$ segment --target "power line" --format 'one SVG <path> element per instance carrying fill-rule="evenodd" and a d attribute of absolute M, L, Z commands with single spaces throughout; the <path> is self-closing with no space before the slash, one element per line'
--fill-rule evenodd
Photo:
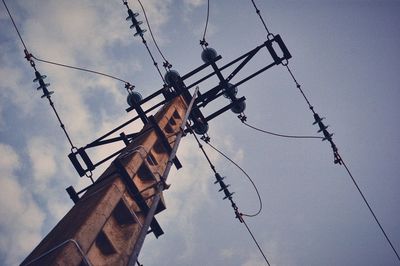
<path fill-rule="evenodd" d="M 368 201 L 359 187 L 355 179 L 347 166 L 343 160 L 340 155 L 337 147 L 334 142 L 332 138 L 333 134 L 329 133 L 327 130 L 328 126 L 325 126 L 322 120 L 323 120 L 314 110 L 313 106 L 304 92 L 300 84 L 295 77 L 287 62 L 282 64 L 284 65 L 307 104 L 309 108 L 313 114 L 315 120 L 314 124 L 316 124 L 320 127 L 319 132 L 322 132 L 324 136 L 323 140 L 327 140 L 331 145 L 334 155 L 334 163 L 337 164 L 343 165 L 356 188 L 370 212 L 380 229 L 396 256 L 400 262 L 400 257 L 397 251 L 391 242 L 387 234 L 381 224 L 379 220 L 372 209 Z M 257 6 L 253 0 L 251 0 L 252 3 L 264 26 L 264 27 L 268 34 L 268 36 L 273 35 L 268 29 L 264 20 Z"/>
<path fill-rule="evenodd" d="M 38 82 L 40 86 L 36 89 L 42 89 L 43 93 L 44 94 L 40 97 L 43 98 L 47 98 L 52 109 L 55 114 L 60 125 L 67 139 L 71 146 L 71 150 L 72 150 L 76 149 L 66 129 L 64 124 L 61 119 L 55 107 L 54 103 L 51 98 L 51 96 L 54 92 L 48 90 L 47 88 L 50 84 L 49 83 L 45 83 L 44 80 L 46 77 L 45 75 L 41 75 L 37 69 L 34 61 L 31 57 L 35 58 L 28 51 L 27 47 L 17 26 L 10 11 L 9 10 L 5 0 L 2 0 L 3 3 L 12 22 L 21 42 L 24 48 L 25 57 L 29 62 L 31 66 L 35 71 L 35 77 L 34 82 Z"/>
<path fill-rule="evenodd" d="M 367 206 L 369 210 L 379 227 L 384 236 L 395 254 L 398 260 L 400 261 L 400 257 L 397 251 L 390 240 L 388 236 L 377 217 L 371 207 L 369 203 L 361 190 L 351 172 L 339 154 L 339 157 L 342 163 L 351 179 L 353 183 L 357 189 L 362 198 L 364 202 Z"/>
<path fill-rule="evenodd" d="M 315 114 L 315 113 L 314 109 L 309 100 L 302 89 L 300 84 L 298 82 L 290 68 L 288 64 L 287 63 L 285 67 L 286 67 L 288 72 L 292 78 L 297 87 L 302 95 L 312 113 Z"/>
<path fill-rule="evenodd" d="M 257 195 L 259 202 L 259 207 L 258 211 L 253 214 L 249 214 L 241 213 L 241 215 L 249 217 L 254 217 L 260 214 L 262 210 L 263 205 L 262 204 L 262 200 L 259 192 L 257 187 L 252 179 L 245 170 L 241 167 L 234 161 L 224 153 L 211 144 L 210 142 L 204 139 L 203 139 L 209 146 L 217 152 L 224 157 L 233 164 L 240 170 L 241 170 L 251 183 Z"/>
<path fill-rule="evenodd" d="M 242 213 L 240 213 L 238 208 L 232 197 L 233 193 L 230 192 L 228 188 L 230 186 L 225 184 L 223 180 L 224 178 L 220 176 L 220 174 L 216 171 L 215 167 L 212 163 L 202 144 L 200 142 L 196 135 L 191 128 L 189 124 L 187 124 L 187 126 L 190 132 L 194 137 L 200 149 L 208 162 L 210 166 L 210 167 L 215 174 L 216 179 L 215 184 L 219 184 L 221 188 L 219 191 L 224 192 L 225 196 L 224 199 L 229 199 L 230 202 L 233 209 L 235 213 L 236 218 L 242 223 L 244 224 L 249 233 L 257 247 L 259 251 L 262 255 L 267 265 L 270 266 L 270 264 L 260 245 L 259 244 L 254 235 L 248 226 L 243 217 Z"/>
<path fill-rule="evenodd" d="M 138 17 L 138 13 L 135 13 L 131 10 L 127 1 L 122 0 L 123 4 L 126 6 L 128 13 L 128 17 L 125 19 L 130 20 L 131 20 L 132 24 L 129 28 L 135 28 L 136 32 L 133 36 L 140 36 L 142 40 L 142 42 L 145 46 L 157 71 L 161 78 L 164 83 L 165 83 L 165 81 L 164 77 L 161 72 L 157 62 L 156 61 L 144 37 L 144 33 L 146 30 L 141 28 L 140 26 L 142 23 L 142 21 L 138 21 L 136 18 L 137 15 Z"/>
<path fill-rule="evenodd" d="M 280 134 L 269 131 L 264 130 L 256 127 L 247 123 L 245 118 L 244 120 L 243 117 L 240 117 L 241 122 L 248 127 L 260 132 L 271 135 L 285 138 L 304 139 L 323 139 L 323 137 L 317 136 L 312 136 L 290 135 Z"/>
<path fill-rule="evenodd" d="M 14 20 L 12 15 L 11 14 L 5 1 L 6 0 L 2 0 L 3 3 L 12 22 L 16 31 L 23 46 L 26 51 L 27 49 L 27 47 L 24 41 L 16 24 Z"/>
<path fill-rule="evenodd" d="M 129 82 L 122 79 L 118 77 L 102 72 L 96 71 L 81 67 L 73 66 L 56 62 L 47 60 L 41 59 L 37 57 L 32 54 L 30 54 L 32 58 L 36 59 L 37 61 L 45 63 L 62 67 L 67 68 L 73 69 L 86 72 L 95 74 L 107 77 L 112 79 L 117 80 L 126 84 L 130 84 Z"/>
<path fill-rule="evenodd" d="M 208 0 L 207 3 L 207 12 L 205 26 L 202 39 L 201 42 L 203 42 L 203 44 L 206 44 L 207 43 L 205 39 L 208 27 L 209 20 L 210 6 L 210 0 Z"/>
<path fill-rule="evenodd" d="M 268 35 L 272 35 L 272 34 L 269 30 L 260 12 L 260 11 L 254 1 L 255 0 L 251 0 L 252 3 L 256 11 L 256 12 L 260 19 Z"/>
<path fill-rule="evenodd" d="M 68 65 L 47 60 L 41 59 L 35 56 L 31 53 L 29 53 L 27 47 L 13 18 L 13 17 L 10 12 L 7 5 L 6 6 L 5 0 L 2 0 L 3 3 L 11 20 L 20 40 L 25 50 L 25 53 L 27 57 L 28 61 L 30 61 L 30 57 L 31 57 L 40 62 L 41 62 L 58 66 L 73 69 L 87 72 L 111 78 L 122 82 L 126 84 L 130 84 L 129 82 L 115 76 L 101 72 L 92 70 L 85 68 Z"/>
<path fill-rule="evenodd" d="M 270 264 L 267 258 L 263 252 L 262 253 L 262 249 L 259 244 L 257 240 L 249 227 L 244 219 L 242 219 L 243 223 L 245 226 L 247 230 L 251 236 L 254 242 L 262 255 L 268 266 L 270 266 Z"/>
<path fill-rule="evenodd" d="M 159 47 L 157 42 L 153 34 L 153 32 L 150 25 L 149 20 L 146 13 L 145 9 L 141 1 L 139 0 L 137 0 L 139 3 L 143 12 L 145 19 L 149 29 L 150 34 L 155 45 L 159 53 L 164 60 L 164 67 L 170 69 L 172 66 L 168 61 L 164 55 Z"/>

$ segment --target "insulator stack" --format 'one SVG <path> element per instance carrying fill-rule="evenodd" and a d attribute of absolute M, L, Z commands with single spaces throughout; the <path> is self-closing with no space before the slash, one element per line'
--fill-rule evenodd
<path fill-rule="evenodd" d="M 134 35 L 135 36 L 139 36 L 143 37 L 144 32 L 148 31 L 145 29 L 143 29 L 139 26 L 144 22 L 140 21 L 139 21 L 135 18 L 139 15 L 138 13 L 134 13 L 129 7 L 128 9 L 128 16 L 126 19 L 126 20 L 130 20 L 132 23 L 133 24 L 129 27 L 131 28 L 135 28 L 136 32 Z"/>
<path fill-rule="evenodd" d="M 228 188 L 230 185 L 224 184 L 226 183 L 222 180 L 226 177 L 222 177 L 219 173 L 215 173 L 216 181 L 215 180 L 214 184 L 219 184 L 220 186 L 219 192 L 221 192 L 223 191 L 225 196 L 224 197 L 223 199 L 225 200 L 226 199 L 232 200 L 232 196 L 234 193 L 235 192 L 230 192 Z"/>
<path fill-rule="evenodd" d="M 341 158 L 338 152 L 338 150 L 335 144 L 332 139 L 333 133 L 329 133 L 327 129 L 330 126 L 326 126 L 322 121 L 326 118 L 321 117 L 316 113 L 314 113 L 314 117 L 315 121 L 313 124 L 313 125 L 317 124 L 319 127 L 318 133 L 320 133 L 322 132 L 324 136 L 322 140 L 323 141 L 328 140 L 331 145 L 334 155 L 334 163 L 337 164 L 341 164 Z"/>
<path fill-rule="evenodd" d="M 48 76 L 42 75 L 36 69 L 35 74 L 35 78 L 33 81 L 33 82 L 37 82 L 39 83 L 39 87 L 36 89 L 38 90 L 42 89 L 43 93 L 43 94 L 41 97 L 41 98 L 48 97 L 54 93 L 53 91 L 50 91 L 46 88 L 51 85 L 49 84 L 51 83 L 46 83 L 45 84 L 44 79 Z"/>

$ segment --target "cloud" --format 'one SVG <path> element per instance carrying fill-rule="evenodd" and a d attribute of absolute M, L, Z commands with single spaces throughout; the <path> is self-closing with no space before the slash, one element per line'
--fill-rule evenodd
<path fill-rule="evenodd" d="M 56 155 L 55 148 L 48 140 L 43 137 L 35 137 L 30 140 L 28 147 L 28 154 L 30 159 L 32 163 L 33 174 L 33 178 L 36 184 L 46 190 L 49 180 L 54 176 L 57 170 Z"/>
<path fill-rule="evenodd" d="M 184 4 L 188 6 L 189 8 L 192 7 L 190 8 L 195 8 L 200 6 L 206 4 L 207 1 L 205 0 L 184 0 Z"/>
<path fill-rule="evenodd" d="M 40 230 L 44 220 L 44 214 L 32 198 L 32 194 L 19 183 L 16 172 L 20 169 L 21 165 L 19 157 L 12 147 L 6 144 L 0 143 L 0 174 L 0 186 L 1 190 L 0 197 L 0 231 L 2 236 L 0 239 L 0 256 L 5 258 L 3 262 L 6 265 L 17 265 L 23 259 L 23 255 L 31 251 L 41 238 Z"/>

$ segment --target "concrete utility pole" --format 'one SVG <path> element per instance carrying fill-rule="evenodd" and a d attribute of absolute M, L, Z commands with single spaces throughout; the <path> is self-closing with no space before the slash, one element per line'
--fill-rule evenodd
<path fill-rule="evenodd" d="M 138 135 L 122 152 L 82 197 L 74 199 L 75 205 L 22 263 L 22 265 L 135 265 L 139 253 L 146 235 L 151 232 L 157 237 L 164 233 L 153 215 L 166 209 L 162 191 L 167 188 L 166 179 L 172 164 L 180 165 L 175 155 L 187 121 L 194 99 L 188 105 L 182 96 L 177 96 L 162 107 L 154 117 L 149 117 L 149 121 Z"/>
<path fill-rule="evenodd" d="M 276 65 L 287 65 L 291 55 L 279 35 L 270 35 L 268 40 L 242 55 L 222 66 L 216 64 L 222 57 L 213 49 L 204 44 L 201 56 L 204 63 L 181 77 L 177 71 L 169 69 L 164 76 L 165 82 L 162 88 L 143 99 L 132 89 L 135 87 L 126 82 L 125 86 L 129 92 L 127 112 L 135 110 L 138 115 L 85 146 L 80 148 L 73 147 L 68 157 L 81 177 L 85 175 L 91 177 L 91 173 L 97 167 L 118 155 L 111 165 L 92 185 L 77 193 L 72 186 L 66 189 L 76 204 L 20 265 L 135 265 L 137 258 L 147 233 L 152 232 L 157 237 L 164 233 L 153 216 L 166 208 L 161 192 L 169 186 L 165 182 L 172 164 L 180 169 L 181 165 L 175 155 L 190 113 L 191 127 L 196 134 L 207 136 L 208 122 L 225 112 L 230 110 L 244 119 L 245 97 L 237 97 L 239 86 Z M 112 154 L 98 162 L 93 162 L 85 150 L 114 142 L 122 141 L 128 146 Z M 273 61 L 253 73 L 238 78 L 237 74 L 264 48 L 270 53 Z M 111 137 L 123 128 L 139 118 L 145 125 L 141 132 L 126 135 L 122 132 L 119 137 Z M 228 100 L 228 104 L 204 117 L 201 110 L 222 96 Z M 218 78 L 218 84 L 202 93 L 197 88 L 192 97 L 190 90 L 214 76 Z M 164 99 L 146 110 L 142 105 L 156 99 L 158 96 Z M 159 107 L 162 109 L 154 116 L 148 117 L 147 114 Z M 233 68 L 232 72 L 226 78 L 221 71 Z M 212 67 L 212 72 L 200 76 L 201 72 Z M 37 73 L 37 79 L 43 83 L 44 76 Z M 85 192 L 81 199 L 78 195 Z"/>

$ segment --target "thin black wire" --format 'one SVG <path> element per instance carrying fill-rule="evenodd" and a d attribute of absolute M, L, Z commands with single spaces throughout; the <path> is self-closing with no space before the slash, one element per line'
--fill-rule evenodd
<path fill-rule="evenodd" d="M 361 190 L 352 174 L 346 164 L 343 160 L 339 154 L 339 156 L 340 160 L 345 168 L 353 183 L 357 189 L 362 198 L 364 202 L 367 206 L 370 212 L 374 218 L 379 227 L 381 231 L 385 237 L 390 246 L 394 252 L 398 260 L 400 261 L 400 257 L 397 251 L 391 242 L 389 238 L 381 224 L 378 219 L 371 207 L 369 203 Z"/>
<path fill-rule="evenodd" d="M 128 83 L 130 84 L 129 82 L 122 79 L 118 77 L 112 75 L 97 71 L 92 70 L 85 68 L 68 65 L 51 61 L 47 60 L 41 59 L 31 54 L 30 54 L 32 57 L 33 58 L 40 62 L 41 62 L 45 63 L 62 67 L 67 68 L 73 69 L 86 72 L 95 74 L 107 77 L 112 79 L 117 80 L 126 84 Z"/>
<path fill-rule="evenodd" d="M 31 56 L 36 59 L 35 57 L 28 53 L 28 51 L 27 47 L 13 18 L 5 2 L 5 0 L 2 0 L 3 3 L 12 22 L 21 42 L 25 50 L 24 50 L 27 57 L 26 57 L 30 62 L 32 67 L 36 70 L 36 68 L 34 62 L 29 57 Z M 51 99 L 50 94 L 45 97 L 48 99 L 49 103 L 53 110 L 59 122 L 61 127 L 71 146 L 71 150 L 76 148 L 73 143 L 56 109 L 54 103 Z"/>
<path fill-rule="evenodd" d="M 270 266 L 270 264 L 267 258 L 263 252 L 258 242 L 250 229 L 244 219 L 242 219 L 243 223 L 251 236 L 253 240 L 257 246 L 257 247 L 264 258 L 264 259 L 266 262 L 268 266 Z"/>
<path fill-rule="evenodd" d="M 3 3 L 12 22 L 16 31 L 23 46 L 26 51 L 27 49 L 27 47 L 19 31 L 18 27 L 17 27 L 12 15 L 11 14 L 5 1 L 6 0 L 2 0 Z"/>
<path fill-rule="evenodd" d="M 140 34 L 141 38 L 142 38 L 142 42 L 145 46 L 152 60 L 153 64 L 157 70 L 157 71 L 161 78 L 164 83 L 165 83 L 165 81 L 164 77 L 161 72 L 157 62 L 156 62 L 154 57 L 147 43 L 147 42 L 144 37 L 143 34 Z M 126 7 L 128 10 L 129 12 L 130 8 L 128 2 L 129 1 L 126 1 L 122 0 L 122 2 Z"/>
<path fill-rule="evenodd" d="M 165 80 L 164 77 L 161 72 L 159 66 L 158 68 L 158 63 L 156 62 L 154 57 L 150 49 L 149 48 L 149 47 L 146 40 L 145 40 L 143 36 L 140 37 L 142 37 L 142 41 L 146 48 L 153 62 L 153 64 L 156 68 L 158 73 L 165 84 Z"/>
<path fill-rule="evenodd" d="M 254 1 L 255 0 L 251 0 L 251 1 L 253 5 L 256 10 L 256 12 L 258 15 L 264 27 L 268 34 L 269 35 L 271 35 L 271 33 L 268 28 L 260 12 L 260 11 Z"/>
<path fill-rule="evenodd" d="M 139 3 L 143 12 L 145 19 L 149 29 L 150 34 L 155 45 L 159 53 L 164 60 L 167 65 L 169 65 L 169 63 L 165 56 L 164 55 L 159 47 L 157 42 L 153 34 L 148 18 L 144 7 L 141 1 L 139 0 L 137 0 Z"/>
<path fill-rule="evenodd" d="M 342 163 L 345 168 L 347 172 L 353 183 L 357 189 L 362 198 L 364 202 L 367 206 L 369 210 L 379 227 L 386 239 L 396 256 L 399 261 L 400 261 L 400 257 L 397 251 L 391 242 L 389 238 L 371 207 L 369 203 L 361 190 L 349 169 L 339 154 L 337 150 L 334 149 L 335 156 L 338 156 L 339 161 L 337 161 Z M 307 104 L 312 113 L 315 114 L 314 108 L 305 94 L 290 68 L 287 63 L 283 66 L 286 66 L 287 70 L 292 78 Z M 270 34 L 270 32 L 267 27 L 260 13 L 260 11 L 257 7 L 254 1 L 255 0 L 251 0 L 252 3 L 256 10 L 256 11 L 260 18 L 268 34 Z M 331 141 L 330 140 L 332 146 L 333 143 L 333 147 L 337 147 L 335 146 L 332 140 Z"/>
<path fill-rule="evenodd" d="M 299 90 L 305 100 L 308 105 L 309 109 L 311 110 L 314 115 L 315 113 L 314 109 L 309 100 L 302 89 L 300 84 L 298 82 L 293 73 L 288 65 L 286 65 L 286 67 L 289 73 L 296 85 L 296 86 Z"/>
<path fill-rule="evenodd" d="M 207 31 L 209 21 L 210 5 L 210 0 L 208 0 L 207 3 L 207 14 L 206 19 L 205 26 L 203 34 L 203 37 L 202 39 L 205 43 L 205 39 Z"/>
<path fill-rule="evenodd" d="M 62 67 L 74 69 L 87 72 L 96 74 L 108 77 L 125 83 L 130 83 L 122 79 L 111 75 L 96 71 L 90 70 L 85 68 L 77 67 L 59 63 L 54 62 L 38 58 L 32 54 L 29 54 L 30 56 L 38 61 L 49 64 L 60 66 Z M 28 51 L 27 47 L 13 18 L 5 2 L 5 0 L 2 0 L 3 3 L 12 22 L 21 42 L 25 50 Z"/>
<path fill-rule="evenodd" d="M 234 203 L 231 197 L 230 198 L 231 202 L 237 216 L 236 216 L 239 220 L 242 224 L 243 223 L 251 236 L 259 251 L 262 255 L 268 266 L 270 266 L 270 264 L 260 245 L 259 244 L 254 235 L 243 218 L 241 213 L 238 213 L 237 207 Z M 210 166 L 214 173 L 217 173 L 215 167 L 212 163 L 210 159 L 204 149 L 203 146 L 198 139 L 196 135 L 191 128 L 190 125 L 186 125 L 191 133 L 194 137 L 201 150 L 208 162 Z"/>
<path fill-rule="evenodd" d="M 254 214 L 249 214 L 241 213 L 241 215 L 249 217 L 254 217 L 260 214 L 263 206 L 261 197 L 258 189 L 251 177 L 247 174 L 247 172 L 234 161 L 221 151 L 211 144 L 209 142 L 205 141 L 209 146 L 217 152 L 224 157 L 242 171 L 245 176 L 246 176 L 253 186 L 256 192 L 259 202 L 259 207 L 258 211 Z"/>
<path fill-rule="evenodd" d="M 76 148 L 73 143 L 67 131 L 66 130 L 65 126 L 62 121 L 54 105 L 53 101 L 52 101 L 50 96 L 47 96 L 47 100 L 48 99 L 51 106 L 60 124 L 60 126 L 64 132 L 71 146 L 71 149 L 76 149 Z"/>
<path fill-rule="evenodd" d="M 291 135 L 287 135 L 275 133 L 258 128 L 247 123 L 243 121 L 241 122 L 248 127 L 260 132 L 262 132 L 270 135 L 287 138 L 302 139 L 323 139 L 323 137 L 317 136 L 307 136 Z"/>
<path fill-rule="evenodd" d="M 202 144 L 201 144 L 196 135 L 191 128 L 189 124 L 187 124 L 187 126 L 199 146 L 199 147 L 204 155 L 210 166 L 210 167 L 214 173 L 218 173 L 217 172 L 214 165 L 212 163 L 209 157 L 205 151 Z"/>

